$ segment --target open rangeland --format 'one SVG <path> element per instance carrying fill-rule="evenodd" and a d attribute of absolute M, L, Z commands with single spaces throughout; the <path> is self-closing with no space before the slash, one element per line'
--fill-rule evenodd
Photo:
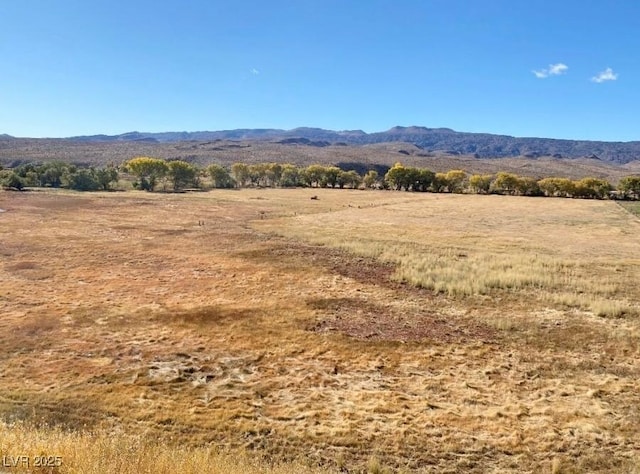
<path fill-rule="evenodd" d="M 62 456 L 61 472 L 298 472 L 319 469 L 354 472 L 636 472 L 640 467 L 640 286 L 640 221 L 631 213 L 611 201 L 405 193 L 380 191 L 249 189 L 180 194 L 125 192 L 81 194 L 62 191 L 1 192 L 0 201 L 0 454 L 8 461 L 22 455 Z"/>

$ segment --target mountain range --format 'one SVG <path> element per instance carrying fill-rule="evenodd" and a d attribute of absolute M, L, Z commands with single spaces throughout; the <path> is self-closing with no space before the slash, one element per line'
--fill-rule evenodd
<path fill-rule="evenodd" d="M 290 130 L 272 129 L 241 129 L 214 131 L 146 133 L 142 132 L 130 132 L 118 135 L 96 135 L 71 137 L 57 140 L 88 143 L 131 142 L 164 143 L 195 141 L 233 140 L 246 141 L 265 141 L 287 145 L 302 145 L 320 147 L 332 145 L 366 145 L 393 142 L 410 143 L 428 152 L 439 151 L 454 155 L 470 155 L 479 158 L 500 158 L 521 156 L 532 158 L 547 156 L 572 159 L 586 157 L 612 163 L 623 164 L 640 159 L 640 141 L 624 142 L 613 142 L 525 137 L 517 137 L 484 133 L 459 132 L 446 128 L 429 128 L 418 126 L 405 127 L 397 126 L 383 132 L 367 133 L 361 130 L 337 131 L 303 127 Z M 14 138 L 7 135 L 0 135 L 1 141 L 10 141 Z"/>

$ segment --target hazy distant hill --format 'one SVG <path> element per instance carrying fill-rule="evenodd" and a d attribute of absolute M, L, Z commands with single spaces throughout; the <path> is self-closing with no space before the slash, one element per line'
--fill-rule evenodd
<path fill-rule="evenodd" d="M 298 128 L 290 130 L 270 129 L 241 129 L 216 131 L 147 133 L 133 132 L 112 136 L 102 135 L 73 137 L 66 140 L 89 142 L 106 142 L 137 141 L 163 143 L 186 141 L 241 140 L 245 141 L 258 140 L 274 141 L 284 144 L 304 144 L 314 146 L 326 146 L 331 144 L 362 145 L 392 142 L 403 142 L 413 144 L 427 151 L 443 151 L 450 154 L 473 155 L 480 158 L 497 158 L 523 156 L 535 158 L 541 156 L 554 156 L 558 158 L 571 158 L 588 157 L 621 164 L 640 159 L 640 141 L 626 142 L 609 142 L 516 137 L 483 133 L 473 133 L 459 132 L 445 128 L 405 127 L 398 126 L 387 131 L 368 134 L 360 130 L 346 131 L 335 131 L 316 128 Z"/>
<path fill-rule="evenodd" d="M 150 133 L 132 132 L 116 135 L 99 135 L 62 138 L 17 138 L 0 133 L 0 164 L 10 165 L 30 161 L 58 159 L 87 164 L 102 164 L 122 161 L 138 155 L 158 156 L 168 159 L 183 159 L 203 164 L 214 162 L 269 160 L 301 163 L 350 161 L 373 162 L 388 164 L 397 161 L 431 166 L 435 156 L 454 158 L 491 160 L 518 157 L 532 161 L 547 157 L 559 161 L 567 161 L 578 167 L 577 158 L 588 158 L 589 162 L 610 165 L 628 164 L 635 169 L 640 159 L 640 142 L 607 142 L 514 137 L 501 135 L 457 132 L 447 128 L 395 127 L 387 131 L 368 134 L 360 130 L 336 131 L 313 128 L 298 128 L 291 130 L 267 129 L 243 129 L 216 131 Z"/>
<path fill-rule="evenodd" d="M 158 142 L 169 142 L 193 140 L 197 141 L 226 140 L 281 140 L 293 138 L 305 139 L 313 141 L 343 142 L 353 144 L 359 144 L 376 143 L 376 141 L 368 141 L 364 138 L 371 136 L 362 131 L 345 131 L 339 132 L 315 128 L 300 127 L 292 130 L 270 129 L 240 129 L 216 131 L 176 132 L 147 133 L 133 132 L 110 136 L 106 135 L 83 136 L 67 138 L 76 141 L 125 141 L 154 140 Z"/>

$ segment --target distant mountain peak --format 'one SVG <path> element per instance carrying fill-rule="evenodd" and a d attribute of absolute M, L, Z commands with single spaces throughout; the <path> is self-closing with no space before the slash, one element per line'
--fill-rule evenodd
<path fill-rule="evenodd" d="M 449 128 L 429 128 L 421 126 L 409 126 L 407 127 L 403 126 L 396 126 L 383 133 L 388 133 L 417 134 L 440 133 L 458 133 L 453 130 Z"/>
<path fill-rule="evenodd" d="M 424 132 L 429 131 L 429 129 L 425 127 L 421 126 L 395 126 L 393 127 L 386 132 L 391 133 L 407 133 Z"/>

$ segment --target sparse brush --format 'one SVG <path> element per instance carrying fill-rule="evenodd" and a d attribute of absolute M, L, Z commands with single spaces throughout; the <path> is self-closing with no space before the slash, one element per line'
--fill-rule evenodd
<path fill-rule="evenodd" d="M 366 468 L 367 468 L 367 474 L 387 474 L 388 471 L 384 468 L 381 462 L 378 457 L 373 456 L 368 460 Z"/>
<path fill-rule="evenodd" d="M 569 308 L 584 308 L 588 307 L 589 301 L 588 296 L 574 292 L 554 292 L 552 293 L 547 293 L 545 296 L 545 301 L 562 307 Z"/>
<path fill-rule="evenodd" d="M 608 300 L 598 299 L 590 303 L 589 309 L 596 315 L 602 317 L 617 318 L 636 314 L 636 309 L 625 302 L 616 300 Z"/>
<path fill-rule="evenodd" d="M 551 473 L 554 474 L 562 474 L 563 470 L 563 465 L 562 461 L 559 457 L 555 457 L 552 462 L 551 465 Z"/>
<path fill-rule="evenodd" d="M 518 323 L 512 319 L 503 317 L 504 318 L 491 318 L 486 321 L 487 325 L 496 329 L 507 332 L 514 331 L 519 327 Z"/>

